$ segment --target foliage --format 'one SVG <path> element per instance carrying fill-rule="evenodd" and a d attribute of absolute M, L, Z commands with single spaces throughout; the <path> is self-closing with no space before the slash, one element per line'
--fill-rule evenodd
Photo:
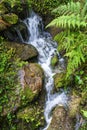
<path fill-rule="evenodd" d="M 85 121 L 82 125 L 80 129 L 81 130 L 86 130 L 87 128 L 87 122 Z M 84 118 L 87 119 L 87 110 L 81 110 L 81 112 Z"/>
<path fill-rule="evenodd" d="M 8 3 L 11 7 L 12 8 L 15 6 L 21 6 L 19 5 L 28 3 L 30 8 L 31 6 L 32 0 L 25 0 L 27 1 L 21 0 L 7 0 L 9 1 L 5 0 L 1 0 L 4 2 Z"/>
<path fill-rule="evenodd" d="M 63 3 L 69 1 L 67 0 L 39 0 L 35 1 L 37 0 L 32 0 L 32 6 L 36 12 L 37 12 L 43 15 L 50 14 L 50 11 L 57 7 L 60 3 Z"/>
<path fill-rule="evenodd" d="M 78 27 L 78 28 L 82 27 L 86 27 L 87 23 L 86 24 L 87 17 L 86 10 L 87 12 L 86 8 L 87 10 L 87 3 L 82 7 L 81 8 L 81 3 L 79 2 L 73 3 L 75 2 L 71 2 L 66 5 L 62 5 L 57 8 L 58 9 L 53 10 L 53 13 L 57 13 L 57 16 L 60 16 L 56 18 L 49 24 L 48 25 L 47 27 L 52 26 L 67 28 L 69 28 L 69 29 Z"/>
<path fill-rule="evenodd" d="M 42 114 L 43 114 L 43 111 L 39 105 L 38 107 L 38 103 L 36 104 L 37 103 L 34 104 L 29 106 L 25 108 L 18 112 L 17 117 L 17 118 L 22 120 L 23 123 L 23 121 L 26 122 L 28 124 L 30 124 L 30 126 L 33 130 L 37 130 L 40 126 L 43 126 L 44 118 Z"/>
<path fill-rule="evenodd" d="M 83 116 L 87 118 L 87 111 L 86 110 L 82 110 Z"/>
<path fill-rule="evenodd" d="M 78 130 L 87 130 L 87 123 L 83 123 L 85 124 L 82 124 L 81 128 Z"/>
<path fill-rule="evenodd" d="M 49 23 L 47 27 L 52 26 L 54 26 L 64 28 L 64 31 L 63 31 L 59 34 L 56 35 L 55 40 L 57 40 L 59 43 L 59 51 L 64 50 L 66 51 L 65 55 L 63 56 L 67 57 L 68 60 L 67 69 L 66 79 L 70 77 L 71 74 L 75 75 L 76 68 L 77 69 L 83 64 L 81 63 L 85 63 L 87 59 L 87 51 L 86 53 L 87 45 L 87 36 L 86 31 L 83 31 L 83 30 L 87 25 L 87 21 L 86 23 L 87 17 L 87 3 L 84 3 L 86 4 L 82 6 L 80 2 L 70 2 L 66 5 L 62 5 L 53 11 L 53 13 L 56 13 L 57 18 L 56 18 L 50 23 Z"/>
<path fill-rule="evenodd" d="M 22 64 L 26 64 L 24 62 L 20 62 L 19 58 L 18 60 L 14 58 L 15 52 L 15 50 L 11 48 L 12 49 L 7 49 L 6 43 L 4 41 L 2 37 L 0 37 L 0 125 L 2 120 L 3 120 L 2 117 L 3 108 L 6 104 L 7 110 L 9 105 L 10 100 L 14 100 L 12 98 L 14 97 L 14 88 L 17 86 L 16 81 L 17 72 L 20 67 L 24 65 Z M 6 119 L 5 117 L 6 121 L 5 123 L 7 122 L 9 130 L 11 127 L 11 130 L 16 130 L 12 128 L 15 128 L 13 124 L 13 118 L 15 118 L 13 113 L 12 115 L 10 112 L 10 110 L 6 117 Z M 14 105 L 14 101 L 13 101 L 11 105 L 12 108 Z M 10 96 L 13 96 L 11 97 L 9 97 L 9 96 L 10 93 Z"/>

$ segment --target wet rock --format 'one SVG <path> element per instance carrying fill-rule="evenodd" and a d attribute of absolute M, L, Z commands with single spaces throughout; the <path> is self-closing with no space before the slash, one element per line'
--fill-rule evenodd
<path fill-rule="evenodd" d="M 58 92 L 59 88 L 64 87 L 65 83 L 65 73 L 62 72 L 60 73 L 55 74 L 53 78 L 54 78 L 54 85 L 56 90 L 57 90 Z"/>
<path fill-rule="evenodd" d="M 23 44 L 11 42 L 7 42 L 7 46 L 9 49 L 12 48 L 15 50 L 15 57 L 18 58 L 19 58 L 24 61 L 29 60 L 29 59 L 37 57 L 38 53 L 35 47 L 29 44 Z"/>
<path fill-rule="evenodd" d="M 48 129 L 46 130 L 72 130 L 76 129 L 74 128 L 75 124 L 75 120 L 74 119 L 69 117 L 68 114 L 68 110 L 67 112 L 63 106 L 58 106 L 54 109 L 53 114 L 53 115 L 51 123 Z"/>
<path fill-rule="evenodd" d="M 25 99 L 29 102 L 33 101 L 37 96 L 38 98 L 38 96 L 42 89 L 43 83 L 44 74 L 42 68 L 41 69 L 40 65 L 34 63 L 30 63 L 30 64 L 25 65 L 22 70 L 19 71 L 19 75 L 21 86 L 22 84 L 23 91 L 22 95 L 25 95 L 25 98 L 24 101 Z"/>
<path fill-rule="evenodd" d="M 54 39 L 55 36 L 56 35 L 61 32 L 61 29 L 59 28 L 53 27 L 49 27 L 47 30 L 51 35 Z"/>
<path fill-rule="evenodd" d="M 29 39 L 29 33 L 27 28 L 25 24 L 21 21 L 20 20 L 17 24 L 10 27 L 5 30 L 4 29 L 3 36 L 10 41 L 22 42 L 23 44 L 24 41 L 28 41 Z"/>
<path fill-rule="evenodd" d="M 69 114 L 69 117 L 73 117 L 72 118 L 76 117 L 77 113 L 79 113 L 79 110 L 81 101 L 81 97 L 80 97 L 73 95 L 72 95 L 69 102 L 68 106 L 69 108 L 69 112 L 68 110 Z"/>

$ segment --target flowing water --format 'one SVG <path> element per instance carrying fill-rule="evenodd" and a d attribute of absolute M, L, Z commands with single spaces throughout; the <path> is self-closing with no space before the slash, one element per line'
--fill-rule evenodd
<path fill-rule="evenodd" d="M 29 44 L 33 44 L 31 45 L 35 46 L 39 53 L 38 62 L 40 64 L 44 71 L 45 75 L 45 82 L 46 96 L 46 100 L 44 108 L 44 114 L 46 122 L 46 127 L 42 129 L 44 130 L 48 130 L 47 129 L 52 119 L 51 112 L 53 108 L 57 105 L 61 104 L 65 106 L 67 103 L 67 97 L 65 93 L 64 92 L 52 94 L 52 92 L 54 85 L 53 76 L 55 73 L 53 69 L 52 69 L 50 65 L 50 61 L 52 57 L 55 53 L 58 53 L 56 49 L 57 47 L 57 43 L 53 41 L 52 40 L 52 39 L 49 33 L 45 32 L 44 33 L 43 27 L 42 20 L 39 16 L 32 12 L 31 16 L 30 17 L 25 19 L 24 22 L 26 25 L 28 29 L 30 35 L 29 38 L 27 42 Z M 63 66 L 63 60 L 61 57 L 59 60 L 62 66 Z M 59 54 L 58 55 L 59 57 Z"/>

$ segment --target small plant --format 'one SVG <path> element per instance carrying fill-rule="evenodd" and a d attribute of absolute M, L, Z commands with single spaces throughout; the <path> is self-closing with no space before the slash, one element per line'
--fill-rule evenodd
<path fill-rule="evenodd" d="M 87 111 L 85 110 L 81 110 L 82 114 L 86 119 L 87 117 Z"/>

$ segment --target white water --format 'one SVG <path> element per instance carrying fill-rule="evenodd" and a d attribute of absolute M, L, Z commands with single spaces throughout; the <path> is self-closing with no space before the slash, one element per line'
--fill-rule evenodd
<path fill-rule="evenodd" d="M 50 65 L 50 63 L 51 57 L 55 54 L 55 50 L 57 53 L 56 46 L 57 48 L 57 43 L 53 41 L 52 40 L 52 39 L 49 34 L 43 31 L 42 19 L 37 15 L 34 13 L 32 13 L 30 18 L 25 19 L 24 22 L 26 25 L 29 31 L 30 35 L 29 40 L 26 42 L 33 45 L 34 46 L 35 46 L 39 53 L 38 62 L 42 67 L 44 70 L 46 79 L 45 77 L 45 81 L 46 95 L 46 101 L 45 105 L 44 112 L 45 119 L 47 124 L 45 128 L 43 128 L 43 130 L 47 130 L 47 128 L 48 128 L 52 118 L 51 116 L 51 112 L 54 107 L 59 104 L 61 104 L 65 106 L 67 103 L 67 97 L 65 93 L 63 91 L 60 95 L 59 93 L 52 94 L 52 90 L 54 86 L 53 75 L 55 74 L 52 69 Z M 64 67 L 62 57 L 60 60 L 60 64 Z"/>

